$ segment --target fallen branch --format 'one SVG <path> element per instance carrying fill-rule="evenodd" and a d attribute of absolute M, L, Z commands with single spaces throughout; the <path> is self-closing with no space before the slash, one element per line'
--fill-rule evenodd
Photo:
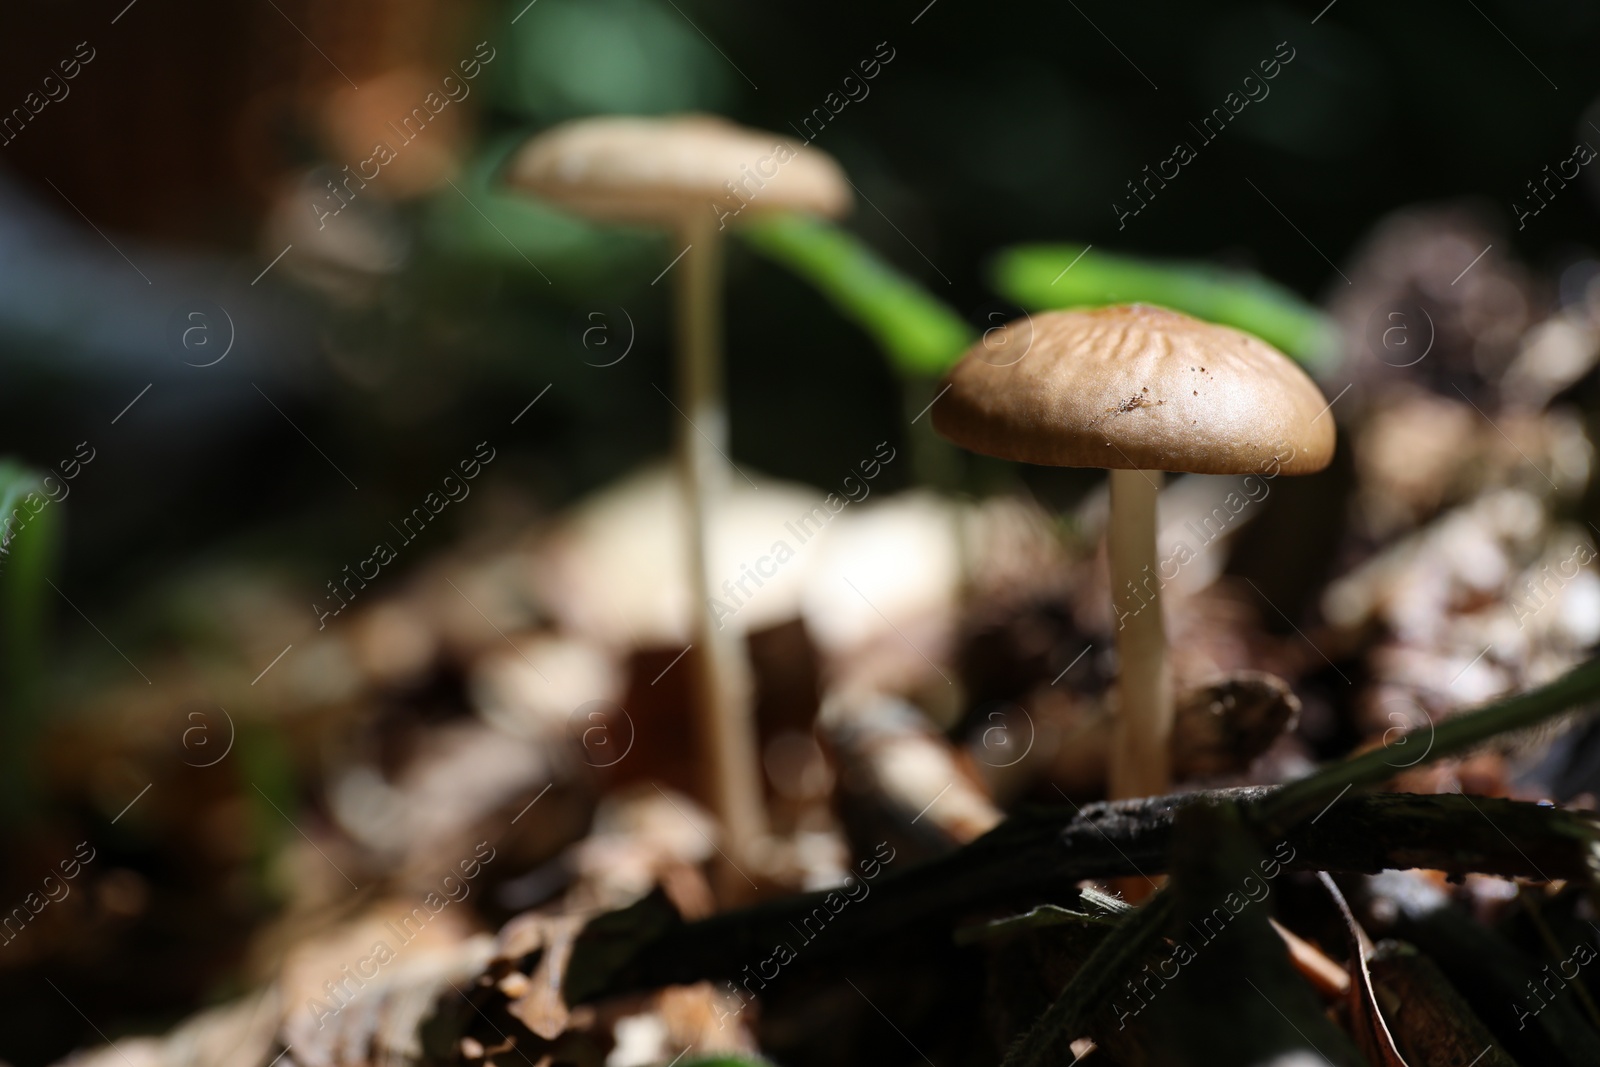
<path fill-rule="evenodd" d="M 795 946 L 811 964 L 928 923 L 948 924 L 964 915 L 992 909 L 1070 900 L 1083 880 L 1165 873 L 1175 811 L 1193 803 L 1230 800 L 1245 806 L 1271 801 L 1278 788 L 1249 788 L 1088 805 L 1075 814 L 1056 809 L 1023 812 L 961 850 L 901 872 L 886 872 L 858 899 L 828 907 L 827 892 L 804 894 L 683 924 L 659 897 L 596 919 L 581 934 L 565 984 L 569 1002 L 668 985 L 734 976 L 770 954 L 779 941 Z M 1288 869 L 1361 873 L 1412 867 L 1513 877 L 1568 879 L 1587 876 L 1600 836 L 1600 816 L 1523 802 L 1457 795 L 1377 794 L 1346 796 L 1283 837 L 1292 851 Z"/>
<path fill-rule="evenodd" d="M 1125 976 L 1127 960 L 1137 959 L 1159 937 L 1171 896 L 1164 887 L 1141 910 L 1157 913 L 1149 921 L 1125 922 L 1099 945 L 1044 1015 L 1008 1053 L 1003 1067 L 1030 1067 L 1045 1060 L 1064 1034 L 1078 1035 L 1111 988 Z M 1452 719 L 1437 728 L 1431 723 L 1402 735 L 1394 746 L 1415 744 L 1423 748 L 1423 756 L 1405 765 L 1414 766 L 1463 752 L 1502 733 L 1524 729 L 1560 715 L 1572 707 L 1600 697 L 1600 660 L 1598 656 L 1539 688 L 1505 698 Z M 1336 804 L 1349 790 L 1385 781 L 1399 765 L 1391 761 L 1392 752 L 1381 747 L 1340 761 L 1251 805 L 1250 814 L 1262 839 L 1275 838 L 1322 806 Z"/>

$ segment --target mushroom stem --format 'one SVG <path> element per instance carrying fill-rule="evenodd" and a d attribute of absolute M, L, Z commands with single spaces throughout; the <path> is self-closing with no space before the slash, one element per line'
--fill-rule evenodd
<path fill-rule="evenodd" d="M 1111 800 L 1164 794 L 1170 783 L 1170 752 L 1173 718 L 1173 697 L 1156 566 L 1157 500 L 1162 477 L 1161 471 L 1110 470 L 1110 521 L 1108 547 L 1119 666 L 1119 706 L 1108 778 Z"/>
<path fill-rule="evenodd" d="M 714 578 L 710 572 L 710 540 L 719 503 L 725 498 L 732 463 L 727 458 L 728 420 L 722 388 L 721 314 L 722 246 L 711 211 L 687 217 L 677 232 L 690 247 L 678 269 L 675 292 L 678 333 L 677 371 L 685 418 L 676 444 L 687 505 L 694 654 L 691 658 L 695 714 L 706 771 L 711 777 L 711 804 L 727 835 L 728 851 L 735 856 L 747 854 L 750 844 L 765 832 L 765 814 L 751 704 L 751 681 L 739 632 L 721 628 L 713 615 Z"/>

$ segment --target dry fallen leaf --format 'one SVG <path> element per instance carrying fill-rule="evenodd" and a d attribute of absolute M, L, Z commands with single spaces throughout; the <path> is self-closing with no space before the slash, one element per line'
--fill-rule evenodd
<path fill-rule="evenodd" d="M 1347 1001 L 1351 1027 L 1358 1047 L 1371 1062 L 1379 1067 L 1409 1067 L 1398 1049 L 1374 993 L 1368 962 L 1374 952 L 1371 941 L 1354 916 L 1338 887 L 1327 873 L 1319 872 L 1318 877 L 1337 907 L 1345 925 L 1349 942 L 1348 968 L 1351 979 Z"/>
<path fill-rule="evenodd" d="M 568 914 L 564 915 L 522 916 L 523 920 L 537 920 L 524 923 L 519 935 L 522 944 L 538 943 L 528 950 L 542 949 L 542 955 L 522 994 L 508 1004 L 507 1010 L 537 1035 L 547 1040 L 554 1040 L 566 1029 L 570 1016 L 561 988 L 576 939 L 590 916 Z"/>

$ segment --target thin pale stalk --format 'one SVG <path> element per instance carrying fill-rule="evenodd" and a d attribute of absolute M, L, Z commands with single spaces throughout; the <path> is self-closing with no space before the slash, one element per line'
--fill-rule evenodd
<path fill-rule="evenodd" d="M 1156 510 L 1162 473 L 1148 471 L 1110 470 L 1110 516 L 1108 548 L 1119 663 L 1119 705 L 1108 777 L 1110 800 L 1162 795 L 1170 785 L 1170 751 L 1174 710 L 1172 688 L 1157 571 Z"/>
<path fill-rule="evenodd" d="M 752 709 L 751 684 L 741 633 L 719 626 L 711 608 L 717 578 L 710 573 L 711 518 L 726 495 L 730 477 L 727 412 L 724 398 L 721 335 L 722 243 L 710 211 L 685 221 L 678 234 L 690 246 L 675 270 L 678 331 L 678 393 L 685 415 L 678 438 L 678 457 L 686 495 L 694 635 L 692 656 L 696 715 L 715 813 L 725 829 L 731 857 L 747 856 L 752 843 L 765 832 L 765 814 Z M 742 877 L 727 884 L 744 884 Z"/>

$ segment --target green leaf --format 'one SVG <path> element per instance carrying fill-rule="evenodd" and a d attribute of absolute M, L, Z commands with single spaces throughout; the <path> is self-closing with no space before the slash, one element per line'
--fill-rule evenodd
<path fill-rule="evenodd" d="M 953 936 L 955 943 L 962 945 L 976 944 L 1002 937 L 1061 926 L 1074 927 L 1111 927 L 1116 925 L 1117 915 L 1082 912 L 1045 903 L 1025 913 L 994 920 L 975 926 L 957 929 Z"/>
<path fill-rule="evenodd" d="M 1254 273 L 1228 270 L 1202 263 L 1164 263 L 1093 251 L 1077 244 L 1031 244 L 1012 247 L 999 254 L 992 267 L 992 283 L 998 293 L 1033 311 L 1136 302 L 1156 304 L 1252 333 L 1313 368 L 1330 365 L 1337 358 L 1339 335 L 1331 320 L 1292 292 Z"/>
<path fill-rule="evenodd" d="M 37 669 L 42 647 L 44 593 L 55 550 L 55 506 L 46 493 L 40 474 L 10 460 L 0 460 L 0 632 L 5 636 L 0 654 L 0 670 L 8 687 L 18 686 Z M 24 501 L 31 495 L 44 505 L 36 512 Z"/>
<path fill-rule="evenodd" d="M 852 234 L 819 218 L 796 214 L 774 214 L 742 225 L 737 232 L 757 251 L 792 270 L 814 286 L 846 316 L 868 332 L 903 376 L 932 376 L 947 370 L 974 340 L 973 333 L 959 315 L 910 278 L 900 273 Z"/>
<path fill-rule="evenodd" d="M 1194 804 L 1175 814 L 1169 887 L 1175 903 L 1168 943 L 1153 945 L 1139 972 L 1116 992 L 1106 1013 L 1141 1045 L 1152 1063 L 1167 1065 L 1329 1063 L 1349 1067 L 1367 1067 L 1367 1062 L 1346 1034 L 1329 1019 L 1319 996 L 1292 964 L 1282 940 L 1269 923 L 1279 903 L 1281 867 L 1268 867 L 1261 845 L 1252 837 L 1235 803 Z"/>
<path fill-rule="evenodd" d="M 47 496 L 41 474 L 13 461 L 0 459 L 0 710 L 0 784 L 0 804 L 13 811 L 30 796 L 32 739 L 42 722 L 41 684 L 48 580 L 57 551 L 59 506 Z M 44 504 L 36 511 L 25 502 L 30 496 Z"/>
<path fill-rule="evenodd" d="M 1005 1056 L 1002 1067 L 1040 1067 L 1058 1060 L 1069 1043 L 1087 1034 L 1092 1016 L 1111 996 L 1126 975 L 1136 971 L 1171 920 L 1174 912 L 1173 896 L 1164 889 L 1120 922 L 1110 935 L 1102 939 L 1059 996 Z"/>
<path fill-rule="evenodd" d="M 535 6 L 524 0 L 510 0 L 500 17 L 507 29 L 494 37 L 497 50 L 482 68 L 494 107 L 543 124 L 597 113 L 666 114 L 688 111 L 729 112 L 738 102 L 743 84 L 709 40 L 672 5 L 654 0 L 543 0 Z"/>
<path fill-rule="evenodd" d="M 598 224 L 504 184 L 504 163 L 523 143 L 526 135 L 516 134 L 488 141 L 466 162 L 455 180 L 427 200 L 422 211 L 424 237 L 430 247 L 452 259 L 490 265 L 520 273 L 530 295 L 540 299 L 549 285 L 565 294 L 590 295 L 613 284 L 618 276 L 641 275 L 646 280 L 661 267 L 654 259 L 667 247 L 664 236 L 644 229 Z"/>
<path fill-rule="evenodd" d="M 1581 664 L 1546 685 L 1493 702 L 1476 710 L 1454 716 L 1440 724 L 1427 723 L 1396 738 L 1392 743 L 1334 763 L 1271 794 L 1255 805 L 1252 814 L 1260 824 L 1286 828 L 1331 802 L 1351 788 L 1374 785 L 1394 777 L 1402 770 L 1464 752 L 1497 736 L 1535 726 L 1578 705 L 1600 700 L 1600 657 Z"/>
<path fill-rule="evenodd" d="M 1079 890 L 1079 901 L 1087 910 L 1076 910 L 1053 904 L 1039 905 L 1022 914 L 1003 917 L 976 926 L 959 929 L 953 934 L 957 944 L 973 944 L 1001 936 L 1008 936 L 1021 932 L 1059 926 L 1115 926 L 1117 920 L 1133 911 L 1132 905 L 1087 885 Z"/>

